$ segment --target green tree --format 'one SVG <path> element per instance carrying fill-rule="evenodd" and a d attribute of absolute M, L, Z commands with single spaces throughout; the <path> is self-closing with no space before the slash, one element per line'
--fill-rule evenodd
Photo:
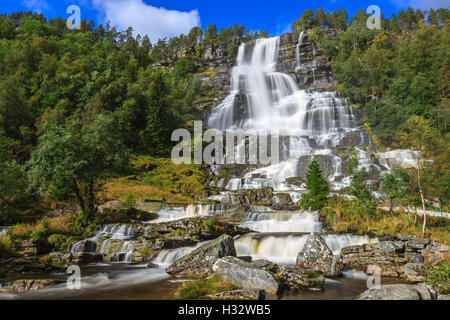
<path fill-rule="evenodd" d="M 314 159 L 309 166 L 306 178 L 306 186 L 308 193 L 303 195 L 299 205 L 305 208 L 310 208 L 313 210 L 321 210 L 325 206 L 330 190 L 327 180 L 323 176 L 320 167 L 319 163 Z"/>
<path fill-rule="evenodd" d="M 64 181 L 74 196 L 77 203 L 88 220 L 92 220 L 97 209 L 98 197 L 108 174 L 124 166 L 128 160 L 128 151 L 123 142 L 123 137 L 120 126 L 115 116 L 109 113 L 100 115 L 90 124 L 84 127 L 80 127 L 77 121 L 69 120 L 65 127 L 53 127 L 40 137 L 38 147 L 33 153 L 28 164 L 30 168 L 29 177 L 33 187 L 42 194 L 54 183 L 60 183 Z"/>
<path fill-rule="evenodd" d="M 390 212 L 393 212 L 394 202 L 405 197 L 405 183 L 401 177 L 397 174 L 393 173 L 389 173 L 381 176 L 381 191 L 388 197 L 390 204 Z"/>
<path fill-rule="evenodd" d="M 423 228 L 422 232 L 424 237 L 425 234 L 427 219 L 425 199 L 422 176 L 426 163 L 426 159 L 432 157 L 434 147 L 438 144 L 436 136 L 437 136 L 436 132 L 430 125 L 429 121 L 420 116 L 413 116 L 403 124 L 398 130 L 396 134 L 396 141 L 399 146 L 406 149 L 412 149 L 419 152 L 417 156 L 417 163 L 414 169 L 417 181 L 417 185 L 424 213 Z"/>
<path fill-rule="evenodd" d="M 216 25 L 208 25 L 208 26 L 205 32 L 205 41 L 211 44 L 215 42 L 216 42 L 217 38 L 217 29 Z"/>

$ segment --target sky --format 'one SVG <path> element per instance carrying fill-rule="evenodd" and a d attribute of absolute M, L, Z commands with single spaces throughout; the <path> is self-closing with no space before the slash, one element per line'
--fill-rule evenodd
<path fill-rule="evenodd" d="M 307 0 L 262 0 L 258 1 L 238 0 L 215 1 L 179 0 L 1 0 L 0 13 L 5 14 L 20 11 L 35 11 L 43 14 L 48 18 L 61 17 L 68 18 L 67 8 L 71 5 L 79 5 L 81 12 L 81 19 L 94 20 L 96 25 L 108 21 L 119 30 L 124 30 L 131 26 L 135 29 L 135 34 L 148 35 L 153 43 L 160 38 L 176 36 L 182 34 L 187 34 L 192 27 L 199 26 L 205 29 L 209 24 L 216 24 L 218 29 L 231 26 L 236 22 L 245 25 L 250 31 L 267 30 L 273 36 L 289 31 L 292 23 L 307 9 L 313 10 L 322 7 L 328 12 L 338 8 L 346 9 L 350 17 L 361 8 L 367 9 L 370 5 L 378 5 L 385 17 L 390 17 L 393 12 L 397 12 L 402 8 L 412 7 L 426 10 L 430 8 L 450 7 L 450 0 L 319 0 L 315 1 Z"/>

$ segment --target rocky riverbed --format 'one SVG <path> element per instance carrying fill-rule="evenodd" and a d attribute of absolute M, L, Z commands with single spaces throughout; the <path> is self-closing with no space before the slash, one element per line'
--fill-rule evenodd
<path fill-rule="evenodd" d="M 157 212 L 158 217 L 166 217 L 165 222 L 139 222 L 102 226 L 96 234 L 71 246 L 67 252 L 40 252 L 46 248 L 32 250 L 29 257 L 1 261 L 0 266 L 3 272 L 0 291 L 0 299 L 176 299 L 175 293 L 183 282 L 195 279 L 202 279 L 217 275 L 224 281 L 241 289 L 208 296 L 201 299 L 353 299 L 412 298 L 429 299 L 443 298 L 428 288 L 429 295 L 425 294 L 424 287 L 417 287 L 423 280 L 420 270 L 427 263 L 436 264 L 448 258 L 448 246 L 412 236 L 403 236 L 381 239 L 370 237 L 324 233 L 317 213 L 296 211 L 278 212 L 270 208 L 249 214 L 241 215 L 241 223 L 228 223 L 228 216 L 216 216 L 211 212 L 190 209 L 169 219 L 168 212 L 182 208 L 170 208 Z M 68 290 L 66 268 L 71 265 L 81 266 L 81 290 Z M 382 284 L 401 284 L 367 292 L 367 279 L 376 272 L 379 267 Z M 304 232 L 283 232 L 289 225 L 285 221 L 294 221 Z M 257 232 L 263 220 L 277 232 Z"/>

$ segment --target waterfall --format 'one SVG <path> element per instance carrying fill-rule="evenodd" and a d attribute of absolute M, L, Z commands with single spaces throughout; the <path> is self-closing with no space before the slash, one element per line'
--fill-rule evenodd
<path fill-rule="evenodd" d="M 301 56 L 300 58 L 301 51 L 301 47 L 303 43 L 304 32 L 302 31 L 299 36 L 298 45 L 297 43 L 296 52 L 296 70 L 300 69 L 301 67 Z"/>
<path fill-rule="evenodd" d="M 279 57 L 280 37 L 266 39 L 260 39 L 251 44 L 242 44 L 239 49 L 236 65 L 232 70 L 230 93 L 212 112 L 207 121 L 208 127 L 227 132 L 239 130 L 264 134 L 273 129 L 278 130 L 282 138 L 280 144 L 283 156 L 281 163 L 257 169 L 240 178 L 231 179 L 225 189 L 230 191 L 271 187 L 278 191 L 299 191 L 300 187 L 295 187 L 286 183 L 286 179 L 299 176 L 300 159 L 317 156 L 330 159 L 328 178 L 335 189 L 341 189 L 346 186 L 343 182 L 342 161 L 333 149 L 344 144 L 343 140 L 355 131 L 360 138 L 352 143 L 364 146 L 365 140 L 352 109 L 345 100 L 333 92 L 312 92 L 300 89 L 292 76 L 276 71 Z M 304 34 L 300 34 L 298 46 L 297 58 L 299 65 Z M 248 116 L 242 116 L 241 108 L 246 108 Z M 316 66 L 314 57 L 314 78 Z"/>
<path fill-rule="evenodd" d="M 235 244 L 238 256 L 252 256 L 254 260 L 261 259 L 266 259 L 278 263 L 286 265 L 295 265 L 298 253 L 302 250 L 309 234 L 248 234 L 240 237 L 235 240 Z M 379 242 L 377 239 L 372 239 L 366 236 L 346 235 L 322 235 L 323 238 L 335 255 L 339 254 L 341 249 L 348 246 L 360 245 Z"/>
<path fill-rule="evenodd" d="M 261 232 L 320 232 L 322 228 L 319 219 L 318 212 L 311 212 L 305 211 L 303 212 L 282 212 L 250 213 L 243 217 L 244 222 L 240 225 L 254 231 Z"/>

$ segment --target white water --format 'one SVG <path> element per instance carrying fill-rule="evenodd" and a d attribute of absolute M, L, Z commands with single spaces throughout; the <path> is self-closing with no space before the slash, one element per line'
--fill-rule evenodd
<path fill-rule="evenodd" d="M 261 259 L 266 259 L 284 265 L 295 265 L 297 256 L 302 249 L 307 240 L 308 234 L 293 234 L 289 235 L 279 234 L 265 234 L 261 235 L 253 234 L 249 234 L 235 239 L 235 244 L 238 256 L 252 256 L 254 260 Z M 339 254 L 341 249 L 348 246 L 359 245 L 376 242 L 379 240 L 375 239 L 371 239 L 367 236 L 345 235 L 323 235 L 323 238 L 335 255 Z"/>
<path fill-rule="evenodd" d="M 342 144 L 342 139 L 350 133 L 361 131 L 361 139 L 357 143 L 363 144 L 367 142 L 362 131 L 358 127 L 357 119 L 345 99 L 341 98 L 334 92 L 310 92 L 299 88 L 293 78 L 276 70 L 278 59 L 280 38 L 258 39 L 252 48 L 243 43 L 239 49 L 237 63 L 232 72 L 230 93 L 224 101 L 213 110 L 208 120 L 208 127 L 223 131 L 249 130 L 253 132 L 266 133 L 273 129 L 278 130 L 283 138 L 280 144 L 282 159 L 281 163 L 256 170 L 247 174 L 243 179 L 231 179 L 226 187 L 227 190 L 253 189 L 271 187 L 280 191 L 291 191 L 300 189 L 284 183 L 287 178 L 298 176 L 299 158 L 318 155 L 329 157 L 332 164 L 331 173 L 328 178 L 335 189 L 340 189 L 345 186 L 340 182 L 343 178 L 342 169 L 342 160 L 332 149 Z M 248 106 L 249 118 L 235 118 L 237 95 L 244 95 Z M 297 58 L 300 65 L 300 51 L 302 38 L 300 34 Z M 261 178 L 252 178 L 258 173 Z"/>
<path fill-rule="evenodd" d="M 321 224 L 317 213 L 305 211 L 306 212 L 283 212 L 261 213 L 251 213 L 244 217 L 244 221 L 241 226 L 257 232 L 311 232 L 321 232 Z"/>
<path fill-rule="evenodd" d="M 298 45 L 297 43 L 296 52 L 296 70 L 300 69 L 301 67 L 301 56 L 300 58 L 301 52 L 301 47 L 303 43 L 304 32 L 302 31 L 299 36 Z"/>

